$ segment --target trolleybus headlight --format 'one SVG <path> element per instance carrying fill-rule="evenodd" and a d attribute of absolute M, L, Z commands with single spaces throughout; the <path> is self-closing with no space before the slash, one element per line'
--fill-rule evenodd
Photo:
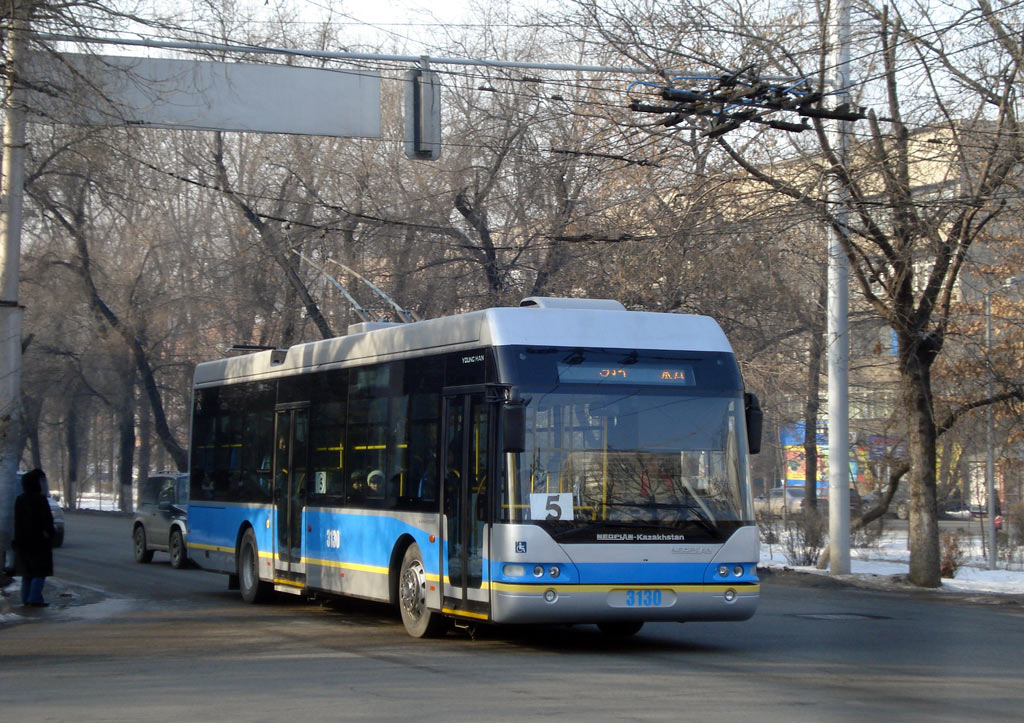
<path fill-rule="evenodd" d="M 724 598 L 727 603 L 732 603 L 736 599 L 737 595 L 736 591 L 732 589 L 727 589 L 724 594 Z"/>
<path fill-rule="evenodd" d="M 719 576 L 723 577 L 727 577 L 729 573 L 729 569 L 727 565 L 719 565 L 718 572 Z"/>
<path fill-rule="evenodd" d="M 550 603 L 554 603 L 557 599 L 557 592 L 553 589 L 548 589 L 544 594 L 544 598 L 546 602 Z"/>
<path fill-rule="evenodd" d="M 506 564 L 503 569 L 504 574 L 509 577 L 521 577 L 525 575 L 525 566 L 518 564 Z"/>
<path fill-rule="evenodd" d="M 540 565 L 536 565 L 533 569 L 533 573 L 535 577 L 542 577 L 544 573 L 544 568 Z"/>
<path fill-rule="evenodd" d="M 733 568 L 733 573 L 736 577 L 740 577 L 744 574 L 744 569 L 742 565 L 735 565 Z"/>
<path fill-rule="evenodd" d="M 553 578 L 557 578 L 560 573 L 560 568 L 557 566 L 551 566 L 549 569 L 549 575 Z"/>

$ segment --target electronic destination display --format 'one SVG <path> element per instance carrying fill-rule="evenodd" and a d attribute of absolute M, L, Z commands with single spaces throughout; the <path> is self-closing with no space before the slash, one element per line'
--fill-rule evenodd
<path fill-rule="evenodd" d="M 670 362 L 664 363 L 639 362 L 626 364 L 603 361 L 583 361 L 576 364 L 559 362 L 557 366 L 559 382 L 681 386 L 695 386 L 695 380 L 692 366 Z"/>

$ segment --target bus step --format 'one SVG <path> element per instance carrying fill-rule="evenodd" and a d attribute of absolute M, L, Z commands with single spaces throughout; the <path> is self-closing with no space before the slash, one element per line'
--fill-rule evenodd
<path fill-rule="evenodd" d="M 282 584 L 274 584 L 274 591 L 296 595 L 302 595 L 304 592 L 304 588 L 298 586 Z"/>

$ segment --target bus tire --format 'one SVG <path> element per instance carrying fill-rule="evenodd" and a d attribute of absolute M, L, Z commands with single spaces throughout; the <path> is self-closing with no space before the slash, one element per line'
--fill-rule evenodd
<path fill-rule="evenodd" d="M 638 633 L 644 625 L 644 621 L 620 621 L 618 622 L 608 622 L 598 623 L 597 626 L 601 632 L 608 636 L 622 638 L 629 637 Z"/>
<path fill-rule="evenodd" d="M 414 638 L 436 637 L 446 629 L 447 622 L 439 613 L 429 610 L 426 603 L 427 580 L 421 552 L 417 544 L 413 543 L 406 549 L 400 569 L 398 585 L 398 603 L 403 623 L 408 633 Z"/>
<path fill-rule="evenodd" d="M 168 548 L 170 557 L 171 566 L 176 569 L 180 569 L 186 566 L 188 559 L 187 552 L 181 530 L 175 529 L 171 531 Z"/>
<path fill-rule="evenodd" d="M 136 563 L 148 563 L 152 561 L 154 552 L 147 548 L 145 529 L 141 525 L 137 525 L 133 532 L 133 550 Z"/>
<path fill-rule="evenodd" d="M 269 583 L 259 580 L 259 559 L 258 548 L 255 535 L 250 528 L 244 534 L 239 549 L 237 567 L 240 592 L 243 600 L 248 603 L 261 603 L 266 602 L 272 597 L 272 589 Z"/>

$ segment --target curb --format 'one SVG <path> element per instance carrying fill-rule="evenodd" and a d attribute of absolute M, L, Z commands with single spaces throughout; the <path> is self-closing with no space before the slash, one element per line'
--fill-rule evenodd
<path fill-rule="evenodd" d="M 801 587 L 844 587 L 884 592 L 931 599 L 943 602 L 977 604 L 992 606 L 1024 605 L 1024 594 L 1000 592 L 978 592 L 945 590 L 919 587 L 908 582 L 906 574 L 888 575 L 848 575 L 832 576 L 822 572 L 818 573 L 787 567 L 763 567 L 759 565 L 757 571 L 762 580 L 773 578 L 783 583 Z"/>

